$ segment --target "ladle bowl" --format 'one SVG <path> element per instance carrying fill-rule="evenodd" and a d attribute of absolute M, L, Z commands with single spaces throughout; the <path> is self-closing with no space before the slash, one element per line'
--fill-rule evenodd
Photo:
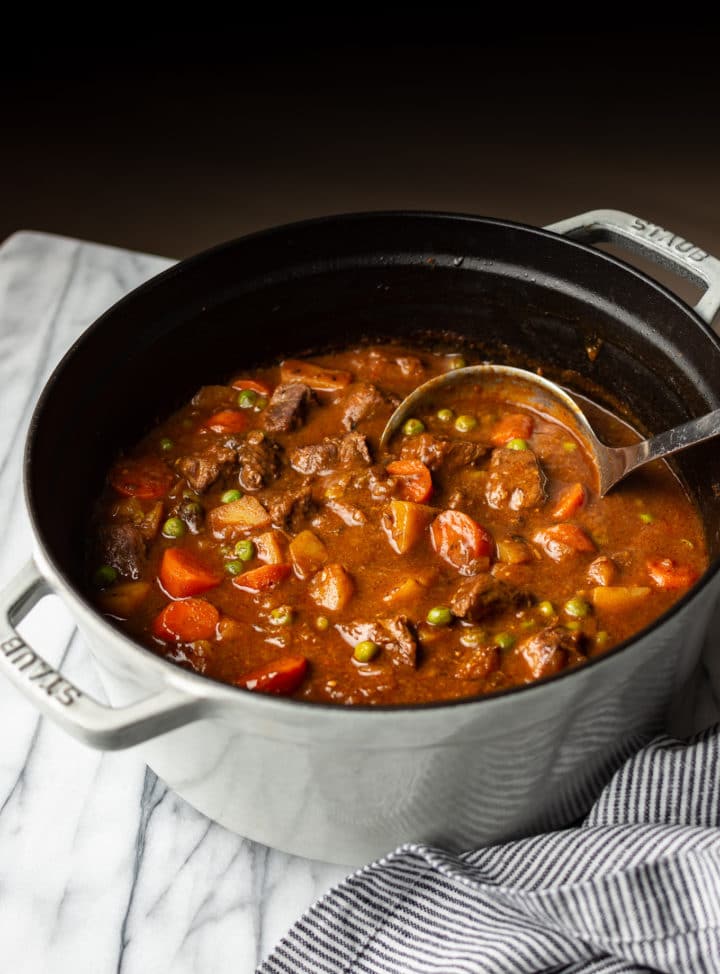
<path fill-rule="evenodd" d="M 509 380 L 518 390 L 517 403 L 545 415 L 562 424 L 580 441 L 594 465 L 597 476 L 596 488 L 601 497 L 631 472 L 649 462 L 666 457 L 720 434 L 720 409 L 628 446 L 610 447 L 600 441 L 579 404 L 559 385 L 531 371 L 503 365 L 475 365 L 447 372 L 422 384 L 401 402 L 388 421 L 380 440 L 380 449 L 385 449 L 394 435 L 408 418 L 421 412 L 423 404 L 436 399 L 442 391 L 470 383 L 486 385 Z"/>

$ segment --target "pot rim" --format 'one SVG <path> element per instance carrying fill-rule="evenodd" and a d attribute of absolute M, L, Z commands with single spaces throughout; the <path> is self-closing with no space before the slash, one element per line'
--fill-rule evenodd
<path fill-rule="evenodd" d="M 720 572 L 720 556 L 716 557 L 698 581 L 671 607 L 647 626 L 601 655 L 589 660 L 581 667 L 567 670 L 531 683 L 512 687 L 486 695 L 414 704 L 346 704 L 277 697 L 249 692 L 216 679 L 181 668 L 131 638 L 108 621 L 70 580 L 63 568 L 48 551 L 40 532 L 31 487 L 33 445 L 46 403 L 59 376 L 76 349 L 122 308 L 186 271 L 243 242 L 248 242 L 335 223 L 358 223 L 380 219 L 425 220 L 429 219 L 523 231 L 544 240 L 578 250 L 635 278 L 667 300 L 694 322 L 720 351 L 720 336 L 680 297 L 643 271 L 606 252 L 543 228 L 509 220 L 443 211 L 409 210 L 373 210 L 326 215 L 270 227 L 223 242 L 180 261 L 133 289 L 95 319 L 73 342 L 51 373 L 34 408 L 26 437 L 23 458 L 23 491 L 34 540 L 41 555 L 41 565 L 54 593 L 72 602 L 80 615 L 89 615 L 95 624 L 101 624 L 108 639 L 124 653 L 142 653 L 145 662 L 166 682 L 185 690 L 191 696 L 235 707 L 239 701 L 268 714 L 287 715 L 289 708 L 304 714 L 336 712 L 369 715 L 407 715 L 406 720 L 421 714 L 435 714 L 438 710 L 483 706 L 487 709 L 517 695 L 550 693 L 554 685 L 573 678 L 576 673 L 611 664 L 614 658 L 656 631 L 697 597 Z"/>

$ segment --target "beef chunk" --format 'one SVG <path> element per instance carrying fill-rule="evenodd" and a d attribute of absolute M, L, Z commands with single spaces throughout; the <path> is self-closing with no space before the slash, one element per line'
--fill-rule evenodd
<path fill-rule="evenodd" d="M 313 508 L 313 500 L 311 488 L 305 481 L 296 486 L 273 492 L 268 492 L 263 498 L 263 503 L 269 514 L 273 524 L 281 528 L 286 527 L 296 529 Z"/>
<path fill-rule="evenodd" d="M 280 465 L 277 446 L 268 439 L 263 432 L 255 430 L 249 433 L 242 443 L 238 446 L 237 457 L 240 465 L 239 482 L 241 489 L 251 492 L 258 490 L 272 482 L 278 474 Z"/>
<path fill-rule="evenodd" d="M 528 594 L 503 581 L 486 574 L 482 574 L 465 579 L 460 583 L 451 600 L 450 607 L 455 616 L 476 623 L 491 615 L 526 604 L 530 601 Z"/>
<path fill-rule="evenodd" d="M 274 432 L 287 432 L 298 427 L 304 420 L 309 405 L 313 400 L 313 395 L 309 387 L 301 383 L 286 383 L 276 387 L 268 405 L 263 413 L 265 429 Z"/>
<path fill-rule="evenodd" d="M 338 455 L 340 466 L 345 467 L 357 465 L 370 465 L 372 461 L 366 437 L 358 433 L 352 432 L 342 437 L 339 441 L 338 446 Z"/>
<path fill-rule="evenodd" d="M 540 506 L 546 499 L 546 479 L 534 454 L 529 450 L 515 450 L 500 448 L 493 451 L 490 463 L 485 495 L 489 506 L 498 510 L 522 511 Z"/>
<path fill-rule="evenodd" d="M 525 682 L 530 682 L 559 672 L 571 662 L 577 661 L 581 657 L 584 637 L 578 632 L 557 626 L 546 628 L 518 643 L 506 657 L 504 665 L 508 674 Z"/>
<path fill-rule="evenodd" d="M 385 649 L 393 653 L 393 662 L 399 665 L 415 667 L 417 663 L 417 642 L 408 625 L 406 616 L 402 615 L 379 621 L 390 638 L 390 642 L 384 642 Z"/>
<path fill-rule="evenodd" d="M 449 471 L 474 465 L 487 453 L 486 448 L 480 444 L 468 441 L 452 440 L 436 437 L 428 433 L 424 433 L 411 439 L 403 445 L 400 456 L 404 459 L 414 459 L 419 460 L 425 464 L 433 471 L 442 468 Z"/>
<path fill-rule="evenodd" d="M 142 577 L 146 561 L 146 545 L 141 529 L 127 521 L 103 525 L 98 532 L 98 560 L 103 564 L 109 565 L 116 569 L 122 577 L 137 580 Z"/>
<path fill-rule="evenodd" d="M 205 512 L 201 504 L 197 501 L 189 499 L 182 499 L 175 509 L 175 516 L 180 517 L 192 534 L 198 534 L 202 529 L 204 524 Z"/>
<path fill-rule="evenodd" d="M 348 644 L 354 647 L 359 641 L 370 640 L 382 647 L 390 656 L 395 665 L 416 667 L 417 663 L 417 641 L 409 626 L 405 615 L 377 619 L 375 622 L 355 621 L 347 624 L 341 623 L 335 627 Z"/>
<path fill-rule="evenodd" d="M 370 418 L 378 412 L 384 410 L 388 411 L 398 403 L 397 397 L 387 397 L 374 385 L 370 383 L 359 383 L 353 385 L 341 404 L 343 411 L 342 424 L 344 428 L 349 431 L 353 430 L 362 420 Z"/>
<path fill-rule="evenodd" d="M 229 386 L 212 385 L 201 387 L 192 400 L 192 404 L 202 409 L 215 412 L 224 408 L 229 408 L 236 405 L 237 397 L 237 391 Z"/>
<path fill-rule="evenodd" d="M 340 437 L 330 437 L 317 444 L 313 444 L 296 448 L 290 455 L 291 467 L 304 474 L 315 474 L 329 472 L 339 467 L 347 467 L 359 464 L 368 465 L 372 462 L 366 437 L 358 433 L 353 432 Z"/>
<path fill-rule="evenodd" d="M 210 444 L 204 450 L 179 458 L 176 462 L 176 468 L 195 492 L 202 493 L 209 488 L 229 466 L 236 462 L 236 451 L 230 447 Z"/>
<path fill-rule="evenodd" d="M 330 499 L 325 502 L 325 506 L 338 517 L 348 526 L 361 526 L 367 523 L 367 517 L 357 506 L 339 499 Z"/>
<path fill-rule="evenodd" d="M 464 658 L 459 661 L 453 674 L 455 678 L 466 680 L 482 680 L 498 669 L 500 662 L 500 654 L 497 646 L 489 645 L 475 648 L 469 651 Z"/>

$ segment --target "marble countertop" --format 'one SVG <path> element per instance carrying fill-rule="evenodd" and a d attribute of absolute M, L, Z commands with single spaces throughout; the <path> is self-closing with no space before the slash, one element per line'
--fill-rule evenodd
<path fill-rule="evenodd" d="M 81 745 L 46 720 L 11 686 L 0 679 L 0 939 L 3 970 L 24 974 L 161 974 L 243 974 L 253 971 L 295 919 L 319 896 L 348 873 L 347 868 L 286 856 L 233 834 L 204 817 L 162 784 L 133 751 L 104 754 Z M 39 233 L 21 232 L 0 245 L 0 586 L 22 566 L 31 550 L 31 537 L 21 489 L 22 451 L 33 406 L 49 374 L 78 334 L 119 297 L 171 264 L 169 260 Z M 101 699 L 105 697 L 88 651 L 63 606 L 54 597 L 44 600 L 20 627 L 29 642 L 79 686 Z"/>
<path fill-rule="evenodd" d="M 106 754 L 86 748 L 42 718 L 18 692 L 0 678 L 0 947 L 3 970 L 21 974 L 164 974 L 245 974 L 255 969 L 289 927 L 311 903 L 350 871 L 346 868 L 287 856 L 232 834 L 197 812 L 160 782 L 133 750 Z M 18 233 L 0 245 L 0 586 L 26 561 L 32 545 L 21 489 L 22 450 L 32 408 L 50 372 L 79 333 L 125 293 L 172 263 L 167 260 L 40 233 Z M 76 684 L 101 699 L 105 697 L 89 653 L 59 600 L 49 597 L 20 626 L 27 640 Z M 711 652 L 704 658 L 712 683 L 701 674 L 688 692 L 673 730 L 688 733 L 718 719 L 720 692 L 720 653 Z"/>

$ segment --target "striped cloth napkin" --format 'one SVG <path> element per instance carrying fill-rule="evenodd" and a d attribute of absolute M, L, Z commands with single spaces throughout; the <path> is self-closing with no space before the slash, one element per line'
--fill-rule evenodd
<path fill-rule="evenodd" d="M 604 789 L 585 820 L 577 827 L 454 855 L 423 845 L 411 843 L 355 873 L 325 896 L 298 921 L 259 970 L 260 974 L 480 974 L 640 974 L 645 971 L 684 974 L 720 974 L 720 723 L 686 741 L 660 736 L 626 762 Z M 718 716 L 711 685 L 719 686 L 717 652 L 704 656 L 712 682 L 691 700 L 690 717 Z"/>

